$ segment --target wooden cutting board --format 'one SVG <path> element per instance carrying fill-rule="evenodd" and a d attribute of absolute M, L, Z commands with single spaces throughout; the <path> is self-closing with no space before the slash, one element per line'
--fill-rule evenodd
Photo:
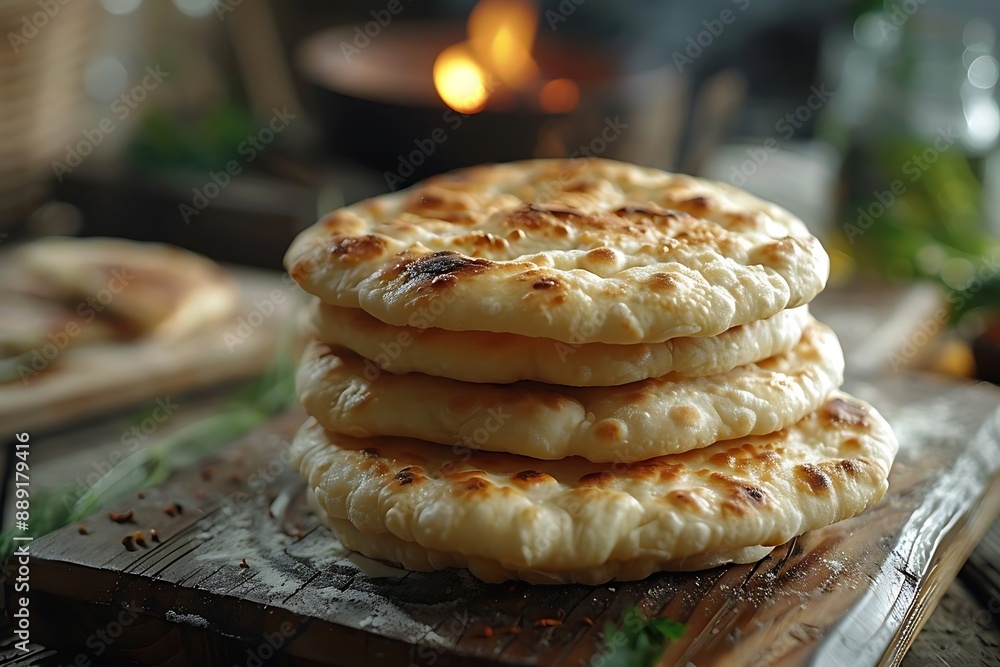
<path fill-rule="evenodd" d="M 596 665 L 613 650 L 604 647 L 604 624 L 622 625 L 630 608 L 686 624 L 685 636 L 667 649 L 662 665 L 896 665 L 934 605 L 1000 508 L 1000 391 L 992 386 L 948 383 L 909 374 L 847 388 L 877 405 L 895 428 L 902 445 L 885 500 L 864 514 L 791 541 L 760 562 L 693 573 L 656 575 L 643 581 L 597 586 L 486 585 L 459 571 L 409 573 L 343 551 L 305 509 L 300 479 L 287 460 L 288 439 L 303 415 L 287 414 L 193 469 L 178 474 L 164 486 L 109 509 L 134 512 L 135 525 L 113 524 L 104 510 L 85 521 L 86 536 L 73 525 L 31 543 L 31 596 L 33 641 L 64 650 L 56 665 L 78 660 L 123 660 L 140 664 L 451 665 Z M 121 537 L 134 530 L 146 531 L 147 546 L 127 551 Z M 109 644 L 94 640 L 95 632 L 111 626 L 122 635 Z M 163 509 L 178 502 L 184 512 L 171 517 Z M 148 529 L 156 528 L 161 542 L 150 542 Z M 13 598 L 8 573 L 7 604 Z"/>
<path fill-rule="evenodd" d="M 60 353 L 52 367 L 24 381 L 15 380 L 0 384 L 0 433 L 29 431 L 35 434 L 131 405 L 222 382 L 250 377 L 262 372 L 273 362 L 281 324 L 288 323 L 297 292 L 279 273 L 231 267 L 228 271 L 243 295 L 243 304 L 233 320 L 171 344 L 154 340 L 109 343 L 70 348 Z"/>

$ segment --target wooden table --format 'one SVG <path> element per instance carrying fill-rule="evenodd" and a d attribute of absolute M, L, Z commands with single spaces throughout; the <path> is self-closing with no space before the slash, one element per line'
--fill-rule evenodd
<path fill-rule="evenodd" d="M 999 664 L 996 648 L 1000 642 L 1000 615 L 990 612 L 992 600 L 998 600 L 991 608 L 1000 608 L 1000 589 L 997 585 L 996 571 L 1000 564 L 1000 522 L 997 522 L 963 568 L 957 581 L 949 586 L 941 604 L 931 615 L 923 632 L 918 636 L 904 662 L 908 665 L 937 664 L 963 665 Z M 33 466 L 37 478 L 48 481 L 81 479 L 85 484 L 87 476 L 122 448 L 121 437 L 128 429 L 135 414 L 143 410 L 130 410 L 60 434 L 42 437 L 34 441 Z M 215 412 L 229 392 L 211 391 L 178 398 L 179 410 L 156 432 L 158 437 Z M 35 657 L 43 665 L 67 664 L 74 656 L 57 655 L 40 647 Z M 7 644 L 6 655 L 15 660 L 22 657 Z"/>

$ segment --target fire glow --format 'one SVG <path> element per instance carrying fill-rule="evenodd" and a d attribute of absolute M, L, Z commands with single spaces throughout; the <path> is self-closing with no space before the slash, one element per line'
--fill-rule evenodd
<path fill-rule="evenodd" d="M 472 114 L 483 110 L 501 85 L 519 96 L 533 99 L 546 112 L 557 113 L 571 111 L 579 101 L 579 91 L 576 83 L 568 79 L 543 80 L 532 52 L 538 25 L 539 11 L 531 0 L 482 0 L 474 7 L 467 24 L 468 40 L 448 47 L 438 55 L 433 68 L 433 80 L 439 96 L 451 108 L 461 113 Z"/>

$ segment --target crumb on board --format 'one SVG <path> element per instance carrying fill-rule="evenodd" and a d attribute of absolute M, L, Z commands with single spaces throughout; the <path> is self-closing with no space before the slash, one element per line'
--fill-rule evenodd
<path fill-rule="evenodd" d="M 535 621 L 535 627 L 538 628 L 552 627 L 557 626 L 562 624 L 562 621 L 552 618 L 543 618 Z"/>
<path fill-rule="evenodd" d="M 151 540 L 156 543 L 160 543 L 160 539 L 157 531 L 154 527 L 149 530 Z"/>
<path fill-rule="evenodd" d="M 593 626 L 594 624 L 593 620 L 588 617 L 583 617 L 582 622 L 589 626 Z"/>
<path fill-rule="evenodd" d="M 238 566 L 243 569 L 246 569 L 250 567 L 246 560 L 246 558 L 243 558 Z"/>
<path fill-rule="evenodd" d="M 486 638 L 492 638 L 494 635 L 493 627 L 489 626 L 485 626 L 482 631 L 482 636 Z"/>
<path fill-rule="evenodd" d="M 146 548 L 147 546 L 144 533 L 140 530 L 141 531 L 137 531 L 133 534 L 133 538 L 136 544 L 141 547 Z"/>
<path fill-rule="evenodd" d="M 110 520 L 116 523 L 132 523 L 134 514 L 133 510 L 130 510 L 120 513 L 112 511 L 107 512 Z"/>
<path fill-rule="evenodd" d="M 124 536 L 121 542 L 127 551 L 133 552 L 137 550 L 134 540 L 134 535 L 130 533 Z"/>
<path fill-rule="evenodd" d="M 165 506 L 163 511 L 169 516 L 174 517 L 178 515 L 182 514 L 182 506 L 178 503 L 174 502 L 169 504 Z"/>
<path fill-rule="evenodd" d="M 214 471 L 211 467 L 207 467 L 202 469 L 200 475 L 203 480 L 207 481 L 211 481 L 214 476 Z"/>
<path fill-rule="evenodd" d="M 80 524 L 77 529 L 77 532 L 81 535 L 87 535 L 89 534 L 89 530 L 86 525 L 82 524 Z"/>
<path fill-rule="evenodd" d="M 145 494 L 143 491 L 139 491 L 137 494 L 138 499 L 143 499 L 145 498 Z"/>

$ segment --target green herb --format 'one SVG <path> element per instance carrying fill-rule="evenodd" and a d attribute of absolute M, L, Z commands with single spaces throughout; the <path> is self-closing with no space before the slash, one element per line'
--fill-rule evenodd
<path fill-rule="evenodd" d="M 659 660 L 670 641 L 678 639 L 683 636 L 685 625 L 666 618 L 645 619 L 638 609 L 632 608 L 626 613 L 620 629 L 609 622 L 604 629 L 604 647 L 601 654 L 606 658 L 604 663 L 605 667 L 652 667 Z"/>
<path fill-rule="evenodd" d="M 161 484 L 175 471 L 190 465 L 269 419 L 272 415 L 289 407 L 294 401 L 294 372 L 290 354 L 282 350 L 271 368 L 244 390 L 238 392 L 218 414 L 188 425 L 169 435 L 154 445 L 132 453 L 106 473 L 92 486 L 80 495 L 73 484 L 46 490 L 33 496 L 31 518 L 28 531 L 6 530 L 0 537 L 0 562 L 6 560 L 14 548 L 13 536 L 17 535 L 38 537 L 85 518 L 102 507 L 139 490 Z"/>

